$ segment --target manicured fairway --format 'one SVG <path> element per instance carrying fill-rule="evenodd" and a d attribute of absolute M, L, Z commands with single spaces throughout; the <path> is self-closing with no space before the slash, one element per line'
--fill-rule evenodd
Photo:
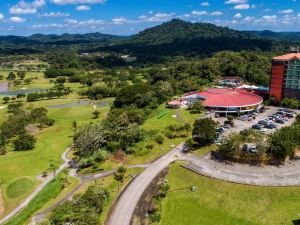
<path fill-rule="evenodd" d="M 297 215 L 300 211 L 299 205 L 300 199 L 300 187 L 286 187 L 282 188 L 249 186 L 229 183 L 200 176 L 190 172 L 180 167 L 179 164 L 173 164 L 170 168 L 167 178 L 171 186 L 171 190 L 162 205 L 162 219 L 160 223 L 162 225 L 232 225 L 293 225 L 293 220 L 300 219 Z M 197 186 L 197 192 L 191 192 L 191 186 Z"/>
<path fill-rule="evenodd" d="M 32 191 L 37 183 L 35 177 L 40 174 L 48 168 L 50 159 L 61 161 L 61 155 L 72 142 L 72 122 L 76 120 L 78 124 L 93 122 L 98 120 L 92 119 L 92 112 L 95 110 L 90 106 L 80 106 L 82 107 L 77 107 L 58 109 L 49 109 L 49 117 L 55 119 L 55 126 L 40 131 L 37 135 L 37 143 L 34 150 L 25 152 L 10 152 L 6 155 L 0 157 L 1 173 L 0 172 L 1 187 L 3 190 L 6 210 L 5 213 L 7 213 L 12 209 L 27 195 Z M 31 188 L 27 188 L 25 193 L 17 198 L 13 198 L 8 193 L 8 188 L 12 182 L 25 177 L 35 184 Z M 108 111 L 106 107 L 105 109 L 99 109 L 101 112 L 99 120 L 103 119 Z M 34 103 L 34 105 L 44 106 L 42 101 Z"/>

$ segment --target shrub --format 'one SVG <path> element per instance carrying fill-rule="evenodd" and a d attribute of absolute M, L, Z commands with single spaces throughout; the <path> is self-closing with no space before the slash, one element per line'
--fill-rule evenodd
<path fill-rule="evenodd" d="M 27 134 L 22 134 L 13 142 L 14 144 L 14 150 L 17 151 L 23 151 L 32 150 L 34 147 L 36 142 L 36 138 L 35 140 L 34 136 Z"/>

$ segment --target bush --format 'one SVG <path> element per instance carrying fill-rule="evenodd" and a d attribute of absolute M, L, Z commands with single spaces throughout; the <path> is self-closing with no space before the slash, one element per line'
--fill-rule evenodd
<path fill-rule="evenodd" d="M 27 134 L 22 134 L 13 142 L 14 144 L 14 150 L 17 151 L 23 151 L 32 150 L 34 147 L 36 142 L 36 138 L 35 140 L 34 136 Z"/>
<path fill-rule="evenodd" d="M 163 144 L 164 140 L 164 137 L 161 135 L 159 135 L 155 137 L 155 141 L 159 144 Z"/>

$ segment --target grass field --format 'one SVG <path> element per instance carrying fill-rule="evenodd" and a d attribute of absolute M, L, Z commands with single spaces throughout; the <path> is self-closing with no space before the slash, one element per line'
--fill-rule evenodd
<path fill-rule="evenodd" d="M 90 106 L 82 106 L 78 107 L 75 107 L 59 109 L 49 109 L 49 117 L 55 119 L 55 126 L 43 130 L 38 132 L 36 146 L 34 150 L 25 152 L 10 152 L 6 155 L 0 157 L 1 173 L 0 172 L 1 187 L 3 190 L 5 205 L 5 211 L 3 216 L 16 206 L 22 199 L 30 193 L 37 184 L 35 177 L 40 174 L 48 168 L 50 159 L 61 161 L 61 155 L 72 142 L 72 121 L 77 121 L 78 125 L 85 123 L 94 122 L 98 120 L 92 119 L 92 112 L 95 110 Z M 28 185 L 23 194 L 18 197 L 12 197 L 9 194 L 9 188 L 14 182 L 24 178 L 28 179 L 35 184 L 30 187 Z M 30 103 L 35 106 L 43 107 L 50 103 L 49 101 Z M 99 120 L 103 119 L 108 111 L 107 107 L 102 109 L 99 109 L 101 112 Z M 51 104 L 56 104 L 56 100 L 51 100 Z M 60 103 L 63 100 L 59 100 Z"/>
<path fill-rule="evenodd" d="M 179 167 L 179 164 L 175 163 L 170 168 L 167 179 L 172 187 L 167 197 L 163 202 L 162 207 L 162 219 L 159 225 L 217 225 L 293 225 L 293 221 L 298 219 L 300 196 L 300 187 L 260 187 L 234 184 L 200 176 Z M 196 186 L 198 191 L 194 192 L 191 191 L 191 186 Z"/>
<path fill-rule="evenodd" d="M 53 85 L 50 81 L 51 79 L 49 79 L 44 78 L 44 73 L 42 72 L 26 72 L 26 75 L 25 79 L 27 78 L 31 78 L 33 82 L 27 85 L 20 85 L 15 87 L 11 87 L 10 90 L 14 90 L 23 88 L 26 89 L 35 88 L 48 89 L 52 87 Z M 65 85 L 68 87 L 72 88 L 74 90 L 81 89 L 82 86 L 78 83 L 66 83 Z M 11 71 L 7 70 L 0 70 L 0 75 L 4 75 L 4 79 L 0 81 L 2 82 L 7 82 L 6 78 Z M 16 74 L 16 71 L 13 72 Z M 52 79 L 53 80 L 55 80 L 56 79 Z"/>
<path fill-rule="evenodd" d="M 6 223 L 4 224 L 9 225 L 23 225 L 28 224 L 30 217 L 37 211 L 47 204 L 47 203 L 52 202 L 60 195 L 60 193 L 67 191 L 76 184 L 76 179 L 72 178 L 70 184 L 64 188 L 60 181 L 62 174 L 59 174 L 56 179 L 50 182 L 35 198 L 31 201 L 27 207 L 14 217 Z"/>

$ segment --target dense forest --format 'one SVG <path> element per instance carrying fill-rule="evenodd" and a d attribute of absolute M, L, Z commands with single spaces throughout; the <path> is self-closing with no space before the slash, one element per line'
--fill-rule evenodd
<path fill-rule="evenodd" d="M 178 19 L 174 19 L 161 25 L 147 29 L 135 35 L 125 37 L 98 33 L 80 34 L 47 35 L 37 34 L 28 37 L 10 36 L 4 36 L 0 37 L 0 55 L 15 54 L 30 54 L 57 53 L 73 51 L 77 53 L 89 53 L 102 52 L 102 59 L 104 53 L 109 53 L 110 58 L 108 57 L 103 63 L 114 61 L 121 54 L 127 54 L 137 56 L 139 62 L 160 62 L 177 56 L 194 57 L 204 57 L 209 56 L 216 52 L 228 50 L 237 51 L 248 50 L 270 52 L 284 52 L 285 49 L 294 42 L 300 42 L 298 33 L 250 32 L 240 31 L 205 23 L 194 23 L 183 21 Z"/>

